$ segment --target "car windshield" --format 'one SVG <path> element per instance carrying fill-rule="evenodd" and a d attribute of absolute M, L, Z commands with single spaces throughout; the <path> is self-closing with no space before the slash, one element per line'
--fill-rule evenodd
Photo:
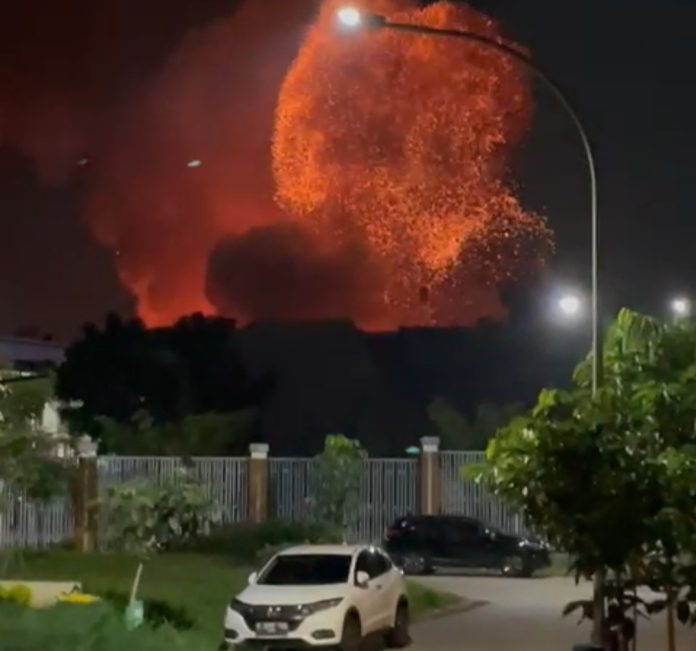
<path fill-rule="evenodd" d="M 340 554 L 327 554 L 303 555 L 283 555 L 277 556 L 259 578 L 258 583 L 264 585 L 308 585 L 339 584 L 348 582 L 351 560 L 351 556 Z"/>

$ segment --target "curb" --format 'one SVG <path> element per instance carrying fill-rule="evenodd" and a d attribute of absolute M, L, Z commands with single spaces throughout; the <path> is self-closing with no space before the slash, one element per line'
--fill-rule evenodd
<path fill-rule="evenodd" d="M 413 619 L 413 624 L 418 625 L 424 622 L 443 618 L 451 616 L 463 614 L 484 606 L 489 602 L 463 599 L 459 602 L 451 606 L 441 609 L 430 611 Z"/>

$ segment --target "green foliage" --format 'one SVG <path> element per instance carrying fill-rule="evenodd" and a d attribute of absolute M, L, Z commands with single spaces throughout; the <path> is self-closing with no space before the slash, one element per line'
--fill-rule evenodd
<path fill-rule="evenodd" d="M 154 629 L 164 625 L 168 625 L 179 631 L 185 631 L 193 628 L 197 625 L 185 607 L 173 605 L 163 599 L 143 598 L 145 622 Z M 128 593 L 112 590 L 108 590 L 102 593 L 96 592 L 94 593 L 88 590 L 113 606 L 118 613 L 124 613 L 131 597 Z"/>
<path fill-rule="evenodd" d="M 196 638 L 179 634 L 171 627 L 162 626 L 155 630 L 146 625 L 133 632 L 127 631 L 119 614 L 104 603 L 85 606 L 59 605 L 48 609 L 38 610 L 25 609 L 4 605 L 0 606 L 0 629 L 2 633 L 2 651 L 117 651 L 125 649 L 131 651 L 210 651 Z"/>
<path fill-rule="evenodd" d="M 139 411 L 134 414 L 129 423 L 123 424 L 112 418 L 102 416 L 95 418 L 99 425 L 99 437 L 101 449 L 108 454 L 164 455 L 169 456 L 221 456 L 246 448 L 252 437 L 257 414 L 256 409 L 247 409 L 232 413 L 221 413 L 189 414 L 179 420 L 158 424 L 144 411 Z"/>
<path fill-rule="evenodd" d="M 102 502 L 107 543 L 113 549 L 145 556 L 170 548 L 174 543 L 182 543 L 208 533 L 211 525 L 218 519 L 214 507 L 199 482 L 186 470 L 181 470 L 175 478 L 166 484 L 159 485 L 149 482 L 140 482 L 108 488 Z"/>
<path fill-rule="evenodd" d="M 313 523 L 269 521 L 260 524 L 244 523 L 213 528 L 209 535 L 195 539 L 177 548 L 198 553 L 230 557 L 236 561 L 254 563 L 266 556 L 269 550 L 296 544 L 313 544 L 336 543 L 341 541 L 341 534 L 329 525 L 322 523 Z"/>
<path fill-rule="evenodd" d="M 696 556 L 696 513 L 693 507 L 696 491 L 696 330 L 694 324 L 664 325 L 623 309 L 609 329 L 603 349 L 603 381 L 595 399 L 590 393 L 590 360 L 582 361 L 574 375 L 576 386 L 568 391 L 543 390 L 533 410 L 513 420 L 490 444 L 487 451 L 490 466 L 484 474 L 495 491 L 523 511 L 532 528 L 574 556 L 576 572 L 587 575 L 611 568 L 617 577 L 619 596 L 626 585 L 647 585 L 666 593 L 666 607 L 686 622 L 695 619 L 696 578 L 693 561 Z M 614 607 L 623 612 L 627 598 L 616 596 Z"/>
<path fill-rule="evenodd" d="M 0 586 L 0 605 L 9 603 L 24 607 L 30 606 L 32 599 L 32 590 L 27 586 L 19 584 L 11 587 L 4 587 Z"/>
<path fill-rule="evenodd" d="M 319 518 L 334 527 L 344 530 L 349 521 L 350 513 L 355 511 L 356 505 L 359 498 L 359 490 L 366 453 L 358 441 L 349 439 L 341 434 L 326 436 L 323 452 L 317 457 L 319 466 L 319 477 L 317 505 L 317 513 Z"/>
<path fill-rule="evenodd" d="M 69 470 L 63 461 L 53 456 L 53 441 L 45 434 L 26 427 L 0 427 L 0 481 L 13 488 L 23 492 L 28 499 L 44 503 L 66 492 Z M 0 511 L 4 507 L 0 502 Z"/>
<path fill-rule="evenodd" d="M 484 450 L 488 442 L 495 434 L 498 429 L 505 425 L 516 415 L 522 412 L 523 408 L 520 403 L 512 403 L 500 405 L 485 403 L 479 405 L 473 418 L 469 419 L 450 403 L 446 398 L 435 397 L 428 406 L 428 415 L 437 427 L 442 449 L 479 450 Z"/>
<path fill-rule="evenodd" d="M 0 384 L 0 412 L 3 424 L 28 425 L 33 421 L 40 419 L 45 403 L 53 398 L 54 377 L 17 381 L 5 384 Z"/>

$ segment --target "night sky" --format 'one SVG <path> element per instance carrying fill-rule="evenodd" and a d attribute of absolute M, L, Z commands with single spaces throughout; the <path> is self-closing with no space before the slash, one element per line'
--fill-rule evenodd
<path fill-rule="evenodd" d="M 132 300 L 115 273 L 111 252 L 99 246 L 82 218 L 91 178 L 89 164 L 83 168 L 76 163 L 84 156 L 97 159 L 100 151 L 83 151 L 87 144 L 106 143 L 108 128 L 161 70 L 180 43 L 233 12 L 239 3 L 217 0 L 115 0 L 27 1 L 2 10 L 0 67 L 0 334 L 10 334 L 28 326 L 63 339 L 71 338 L 85 320 L 100 320 L 107 310 L 132 311 Z M 604 0 L 525 1 L 491 0 L 471 3 L 500 22 L 505 33 L 530 48 L 535 60 L 566 90 L 588 127 L 597 152 L 600 184 L 601 292 L 603 309 L 608 313 L 623 305 L 654 313 L 664 313 L 671 294 L 692 291 L 695 268 L 693 216 L 696 200 L 693 154 L 696 149 L 696 74 L 695 3 L 666 0 L 623 2 Z M 541 304 L 551 288 L 567 285 L 589 288 L 589 205 L 587 173 L 578 140 L 562 112 L 540 86 L 534 126 L 515 163 L 520 194 L 525 204 L 546 214 L 556 234 L 557 254 L 529 301 Z M 312 15 L 312 3 L 295 0 L 251 0 L 282 16 L 265 53 L 271 59 L 277 51 L 286 56 L 297 43 L 296 25 Z M 276 84 L 274 70 L 266 73 L 257 59 L 259 70 L 251 89 L 260 93 L 265 78 Z M 264 154 L 246 152 L 251 165 L 264 165 Z M 248 186 L 242 171 L 235 182 Z M 77 123 L 81 137 L 71 137 Z M 261 183 L 258 192 L 271 192 Z"/>

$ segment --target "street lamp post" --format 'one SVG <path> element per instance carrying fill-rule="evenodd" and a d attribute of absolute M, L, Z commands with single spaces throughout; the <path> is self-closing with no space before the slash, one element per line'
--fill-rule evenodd
<path fill-rule="evenodd" d="M 587 133 L 575 109 L 557 83 L 551 78 L 526 54 L 497 40 L 468 31 L 456 29 L 440 28 L 416 24 L 394 22 L 381 15 L 361 12 L 353 7 L 344 7 L 337 12 L 336 17 L 341 27 L 348 30 L 367 29 L 383 29 L 426 36 L 464 39 L 481 46 L 494 50 L 519 62 L 536 74 L 552 92 L 570 118 L 579 135 L 587 162 L 590 181 L 591 252 L 591 327 L 592 331 L 591 344 L 592 370 L 591 387 L 593 399 L 596 398 L 601 378 L 601 364 L 598 314 L 599 310 L 598 293 L 598 200 L 596 167 L 593 153 Z M 599 648 L 602 644 L 602 623 L 604 619 L 604 573 L 596 573 L 595 578 L 595 599 L 593 623 L 593 643 Z M 564 306 L 577 311 L 580 303 Z"/>

